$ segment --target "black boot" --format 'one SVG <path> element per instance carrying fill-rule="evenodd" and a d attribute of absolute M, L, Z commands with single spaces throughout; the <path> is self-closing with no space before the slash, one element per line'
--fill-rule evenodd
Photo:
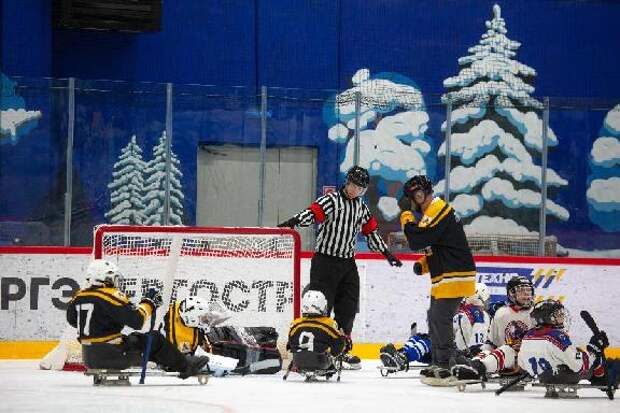
<path fill-rule="evenodd" d="M 484 380 L 486 377 L 486 368 L 484 364 L 478 359 L 472 359 L 460 364 L 454 365 L 451 370 L 452 374 L 460 380 Z"/>
<path fill-rule="evenodd" d="M 343 369 L 348 370 L 357 370 L 361 369 L 361 362 L 360 358 L 356 356 L 349 353 L 344 353 L 346 354 L 342 355 Z"/>
<path fill-rule="evenodd" d="M 380 349 L 380 358 L 384 366 L 397 369 L 399 371 L 406 370 L 408 367 L 408 359 L 406 355 L 401 351 L 397 350 L 393 344 L 389 343 Z"/>

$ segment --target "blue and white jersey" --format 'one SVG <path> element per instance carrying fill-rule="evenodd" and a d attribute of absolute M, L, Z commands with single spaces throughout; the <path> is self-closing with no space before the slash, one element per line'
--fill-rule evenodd
<path fill-rule="evenodd" d="M 414 362 L 431 363 L 431 344 L 429 336 L 426 334 L 416 334 L 409 338 L 407 342 L 404 342 L 403 349 L 407 356 L 409 362 Z"/>
<path fill-rule="evenodd" d="M 458 350 L 465 351 L 469 350 L 475 347 L 480 348 L 487 341 L 487 337 L 490 321 L 490 317 L 482 307 L 471 304 L 462 303 L 453 319 L 453 326 L 456 345 Z"/>
<path fill-rule="evenodd" d="M 587 372 L 591 367 L 591 362 L 595 359 L 595 355 L 588 353 L 577 348 L 571 341 L 569 337 L 563 330 L 546 327 L 529 330 L 522 340 L 520 351 L 518 355 L 518 363 L 521 368 L 527 371 L 530 375 L 535 376 L 545 371 L 550 370 L 557 372 L 558 366 L 564 365 L 574 372 L 583 373 Z"/>

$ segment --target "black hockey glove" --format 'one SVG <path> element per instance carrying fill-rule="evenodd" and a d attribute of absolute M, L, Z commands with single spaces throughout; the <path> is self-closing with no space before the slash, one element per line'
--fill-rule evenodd
<path fill-rule="evenodd" d="M 148 290 L 146 294 L 141 299 L 140 303 L 147 303 L 151 305 L 152 305 L 153 309 L 155 309 L 159 307 L 163 304 L 163 299 L 159 291 L 153 288 Z"/>
<path fill-rule="evenodd" d="M 383 254 L 386 259 L 390 265 L 391 266 L 400 267 L 403 265 L 402 262 L 389 251 L 386 250 Z"/>
<path fill-rule="evenodd" d="M 609 346 L 609 341 L 607 336 L 604 331 L 600 331 L 599 333 L 592 336 L 587 347 L 588 350 L 593 353 L 598 355 L 602 354 L 605 348 Z"/>
<path fill-rule="evenodd" d="M 295 217 L 293 217 L 277 225 L 277 227 L 287 227 L 292 229 L 293 228 L 300 223 L 300 222 L 299 218 Z"/>

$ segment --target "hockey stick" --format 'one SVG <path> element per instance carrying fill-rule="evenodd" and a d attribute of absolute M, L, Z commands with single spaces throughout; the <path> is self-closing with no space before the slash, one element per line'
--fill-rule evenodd
<path fill-rule="evenodd" d="M 147 366 L 148 361 L 150 356 L 152 344 L 152 338 L 153 340 L 152 333 L 155 325 L 156 313 L 156 308 L 153 308 L 153 311 L 151 315 L 150 322 L 150 326 L 146 341 L 146 344 L 142 360 L 142 367 L 139 384 L 144 384 Z"/>
<path fill-rule="evenodd" d="M 144 384 L 144 380 L 146 373 L 146 368 L 150 355 L 152 343 L 152 335 L 155 328 L 159 328 L 160 323 L 161 323 L 166 312 L 170 305 L 173 291 L 173 285 L 178 262 L 182 246 L 183 240 L 181 237 L 176 237 L 172 240 L 169 251 L 169 254 L 163 279 L 162 302 L 164 306 L 164 311 L 158 313 L 154 307 L 151 317 L 151 321 L 142 362 L 142 369 L 140 381 L 140 384 Z"/>
<path fill-rule="evenodd" d="M 605 354 L 605 347 L 601 349 L 601 360 L 605 375 L 607 379 L 606 393 L 609 399 L 612 400 L 614 399 L 614 386 L 612 382 L 612 378 L 609 371 L 607 361 Z M 581 317 L 592 332 L 596 336 L 600 335 L 601 332 L 593 318 L 588 311 L 583 310 L 579 313 Z"/>
<path fill-rule="evenodd" d="M 494 392 L 498 396 L 502 394 L 505 391 L 509 389 L 528 377 L 530 373 L 526 372 L 524 372 L 509 382 L 500 387 L 499 389 Z"/>

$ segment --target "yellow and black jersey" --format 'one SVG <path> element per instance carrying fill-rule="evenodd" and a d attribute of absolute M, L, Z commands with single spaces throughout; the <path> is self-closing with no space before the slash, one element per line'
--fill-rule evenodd
<path fill-rule="evenodd" d="M 431 295 L 435 298 L 454 298 L 470 296 L 475 292 L 475 285 L 476 267 L 461 222 L 456 216 L 452 207 L 440 198 L 434 198 L 419 221 L 403 216 L 412 212 L 406 210 L 401 217 L 401 222 L 411 250 L 417 250 L 426 249 L 426 260 L 431 277 Z"/>
<path fill-rule="evenodd" d="M 204 341 L 204 336 L 198 328 L 186 326 L 181 319 L 179 309 L 180 305 L 179 303 L 175 303 L 169 307 L 169 309 L 164 319 L 164 333 L 168 341 L 174 345 L 177 349 L 183 353 L 193 353 L 199 345 L 202 345 Z"/>
<path fill-rule="evenodd" d="M 134 306 L 122 292 L 116 288 L 101 287 L 103 288 L 90 288 L 78 291 L 69 304 L 67 311 L 67 322 L 78 330 L 78 340 L 82 343 L 107 342 L 120 342 L 121 330 L 126 326 L 135 329 L 140 329 L 152 312 L 152 305 L 142 302 L 138 307 Z"/>
<path fill-rule="evenodd" d="M 292 352 L 302 351 L 305 350 L 320 353 L 328 352 L 335 356 L 341 354 L 345 347 L 346 339 L 344 335 L 338 328 L 337 324 L 333 319 L 323 316 L 306 316 L 295 319 L 291 325 L 288 337 L 288 346 Z"/>

